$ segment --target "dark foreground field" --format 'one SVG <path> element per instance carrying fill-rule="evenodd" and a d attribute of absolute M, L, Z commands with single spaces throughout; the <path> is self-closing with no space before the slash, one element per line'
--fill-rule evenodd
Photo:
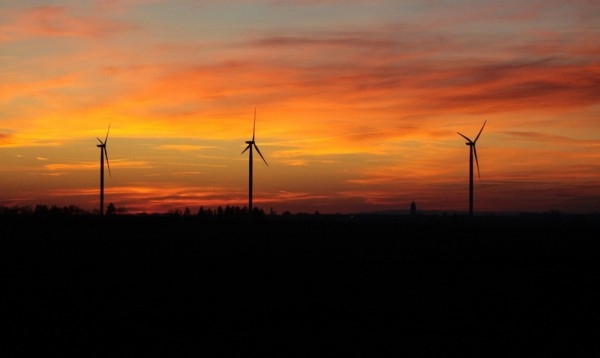
<path fill-rule="evenodd" d="M 5 329 L 3 350 L 15 355 L 32 349 L 85 356 L 129 356 L 146 352 L 184 353 L 189 351 L 210 356 L 273 353 L 283 357 L 365 352 L 369 356 L 422 356 L 459 354 L 463 356 L 541 356 L 596 352 L 597 296 L 591 293 L 597 288 L 597 238 L 600 232 L 598 216 L 552 216 L 478 217 L 472 220 L 462 217 L 327 217 L 266 219 L 252 223 L 236 219 L 203 221 L 194 218 L 159 216 L 73 217 L 1 216 L 2 233 L 0 252 L 2 263 L 2 324 Z"/>

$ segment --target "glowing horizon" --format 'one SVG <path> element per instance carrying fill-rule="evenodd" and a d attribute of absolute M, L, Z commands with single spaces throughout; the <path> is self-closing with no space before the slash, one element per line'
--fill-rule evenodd
<path fill-rule="evenodd" d="M 111 131 L 107 146 L 112 175 L 105 180 L 105 201 L 133 212 L 159 212 L 247 204 L 248 157 L 240 154 L 251 135 L 253 112 L 257 108 L 256 141 L 270 166 L 254 165 L 254 204 L 266 211 L 341 213 L 407 209 L 414 199 L 419 210 L 468 211 L 468 148 L 457 132 L 474 137 L 484 121 L 488 122 L 477 144 L 481 176 L 475 180 L 474 212 L 539 211 L 600 212 L 600 25 L 600 4 L 582 1 L 571 2 L 459 1 L 455 2 L 397 1 L 274 0 L 216 2 L 143 0 L 47 1 L 0 4 L 0 162 L 0 206 L 75 205 L 91 211 L 99 206 L 99 156 L 96 137 L 103 138 L 110 122 Z"/>

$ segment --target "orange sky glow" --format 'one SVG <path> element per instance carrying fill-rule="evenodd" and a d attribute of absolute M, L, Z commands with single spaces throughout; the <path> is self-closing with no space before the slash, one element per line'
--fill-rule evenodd
<path fill-rule="evenodd" d="M 481 178 L 475 178 L 475 210 L 481 212 L 565 211 L 600 212 L 600 3 L 595 1 L 388 1 L 282 0 L 240 1 L 144 0 L 48 1 L 34 0 L 25 2 L 0 1 L 0 206 L 77 205 L 89 211 L 97 209 L 99 190 L 99 153 L 96 136 L 103 139 L 110 124 L 108 147 L 111 175 L 106 177 L 105 201 L 134 212 L 160 212 L 248 204 L 248 155 L 240 155 L 252 133 L 252 118 L 257 108 L 256 141 L 269 166 L 254 156 L 254 204 L 267 211 L 342 213 L 408 209 L 413 199 L 420 210 L 468 211 L 468 149 L 458 131 L 474 139 L 484 121 L 488 122 L 477 144 Z"/>

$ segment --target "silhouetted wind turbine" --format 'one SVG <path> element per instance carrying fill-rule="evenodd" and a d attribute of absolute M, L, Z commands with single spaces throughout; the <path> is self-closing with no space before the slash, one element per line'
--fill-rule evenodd
<path fill-rule="evenodd" d="M 268 164 L 258 148 L 255 143 L 255 133 L 256 113 L 256 109 L 255 107 L 254 116 L 254 122 L 253 129 L 252 140 L 244 142 L 248 144 L 241 154 L 242 154 L 249 150 L 249 204 L 248 209 L 249 207 L 249 213 L 252 214 L 253 208 L 252 200 L 253 198 L 252 194 L 253 186 L 253 147 L 254 147 L 266 165 L 268 166 Z"/>
<path fill-rule="evenodd" d="M 100 215 L 103 215 L 104 211 L 104 159 L 105 157 L 109 173 L 109 176 L 111 176 L 109 163 L 106 146 L 109 132 L 110 130 L 110 123 L 106 135 L 104 142 L 99 138 L 97 138 L 100 143 L 96 146 L 101 149 L 100 154 Z"/>
<path fill-rule="evenodd" d="M 464 135 L 459 132 L 456 132 L 462 137 L 467 140 L 466 145 L 470 147 L 469 166 L 469 215 L 472 216 L 473 214 L 473 155 L 474 155 L 478 171 L 479 179 L 480 175 L 478 162 L 476 148 L 476 143 L 482 132 L 485 125 L 487 121 L 484 121 L 484 123 L 475 139 L 473 141 Z"/>

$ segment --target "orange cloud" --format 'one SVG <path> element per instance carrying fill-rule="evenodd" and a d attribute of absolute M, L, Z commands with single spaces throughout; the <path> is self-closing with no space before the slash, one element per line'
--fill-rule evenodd
<path fill-rule="evenodd" d="M 161 145 L 157 147 L 157 149 L 162 150 L 172 150 L 185 152 L 202 151 L 208 149 L 213 149 L 218 147 L 212 146 L 191 145 L 173 144 L 171 145 Z"/>
<path fill-rule="evenodd" d="M 113 35 L 134 28 L 132 25 L 122 23 L 112 20 L 103 19 L 96 14 L 90 15 L 74 14 L 72 9 L 64 6 L 39 6 L 22 10 L 15 10 L 9 15 L 13 20 L 0 26 L 0 42 L 10 42 L 31 37 L 55 37 L 59 36 L 74 37 L 103 37 Z"/>
<path fill-rule="evenodd" d="M 76 163 L 61 163 L 47 164 L 43 167 L 51 171 L 62 171 L 85 170 L 99 170 L 99 161 L 90 162 Z M 146 162 L 141 161 L 119 160 L 111 160 L 109 164 L 111 168 L 137 168 L 135 169 L 144 168 L 152 168 L 153 166 Z M 108 167 L 105 162 L 105 168 L 109 168 Z"/>

